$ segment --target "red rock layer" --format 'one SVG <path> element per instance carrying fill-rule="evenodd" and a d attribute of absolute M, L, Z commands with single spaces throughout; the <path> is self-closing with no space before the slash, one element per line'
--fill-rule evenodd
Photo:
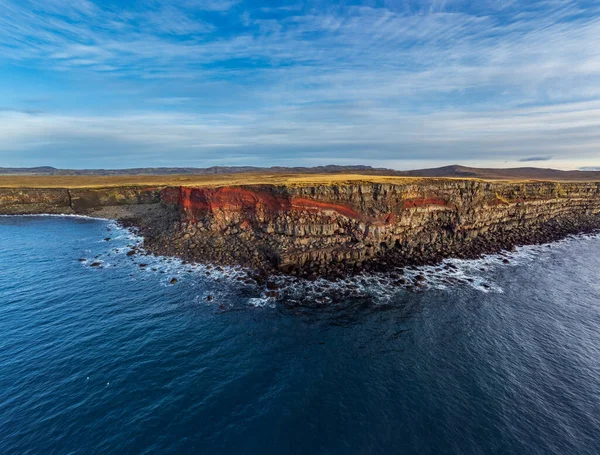
<path fill-rule="evenodd" d="M 430 206 L 434 205 L 441 206 L 446 206 L 448 205 L 446 201 L 442 199 L 438 198 L 412 198 L 410 199 L 405 199 L 403 202 L 403 208 L 409 208 Z"/>
<path fill-rule="evenodd" d="M 393 223 L 393 214 L 389 213 L 379 217 L 372 217 L 361 213 L 349 206 L 316 200 L 304 197 L 280 195 L 272 191 L 254 190 L 238 187 L 208 188 L 195 188 L 181 187 L 176 195 L 172 189 L 166 189 L 163 193 L 163 201 L 172 204 L 177 204 L 188 221 L 198 221 L 207 215 L 219 212 L 225 212 L 243 214 L 244 218 L 251 219 L 256 217 L 259 212 L 264 217 L 273 217 L 287 212 L 298 211 L 306 211 L 314 213 L 331 211 L 354 220 L 381 225 Z M 444 204 L 444 201 L 436 199 L 407 200 L 407 207 L 412 207 L 436 204 Z"/>
<path fill-rule="evenodd" d="M 258 190 L 250 190 L 242 188 L 228 187 L 212 189 L 180 187 L 178 205 L 189 221 L 196 221 L 210 213 L 225 212 L 243 213 L 248 217 L 256 216 L 258 211 L 268 216 L 273 216 L 290 209 L 291 205 L 288 199 L 279 197 L 272 193 Z"/>

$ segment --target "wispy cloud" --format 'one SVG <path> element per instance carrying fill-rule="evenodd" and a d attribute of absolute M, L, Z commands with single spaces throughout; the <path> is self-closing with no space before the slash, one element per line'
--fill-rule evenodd
<path fill-rule="evenodd" d="M 548 161 L 552 160 L 552 157 L 550 156 L 536 156 L 532 157 L 528 157 L 522 158 L 518 161 L 523 162 L 533 162 Z"/>
<path fill-rule="evenodd" d="M 230 157 L 246 157 L 254 161 L 281 164 L 300 153 L 305 164 L 319 164 L 325 158 L 332 162 L 362 162 L 366 158 L 375 165 L 402 161 L 447 162 L 452 159 L 471 162 L 508 161 L 512 163 L 535 161 L 551 161 L 553 156 L 593 161 L 598 160 L 597 145 L 600 140 L 600 118 L 595 107 L 579 110 L 578 117 L 593 119 L 572 127 L 568 125 L 573 112 L 561 112 L 560 106 L 553 112 L 517 110 L 481 119 L 479 114 L 462 112 L 408 115 L 364 106 L 344 107 L 330 105 L 317 112 L 309 107 L 254 110 L 229 115 L 165 113 L 127 113 L 109 116 L 63 116 L 46 114 L 36 115 L 12 111 L 0 112 L 0 154 L 6 157 L 22 155 L 24 151 L 37 157 L 59 151 L 70 160 L 84 149 L 88 158 L 111 160 L 122 155 L 119 164 L 139 165 L 142 158 L 161 163 L 166 159 L 202 165 Z M 542 150 L 552 155 L 526 157 L 532 149 Z M 549 117 L 560 127 L 548 127 Z"/>
<path fill-rule="evenodd" d="M 111 7 L 87 0 L 0 0 L 0 60 L 13 66 L 57 75 L 66 85 L 57 89 L 73 99 L 73 108 L 35 116 L 17 112 L 4 112 L 0 152 L 4 154 L 53 148 L 113 150 L 137 156 L 133 150 L 146 150 L 149 157 L 170 150 L 178 158 L 206 157 L 217 149 L 231 157 L 271 161 L 286 151 L 299 162 L 327 153 L 331 160 L 358 159 L 366 152 L 382 161 L 428 159 L 448 161 L 505 159 L 515 161 L 598 160 L 600 109 L 600 47 L 592 45 L 600 34 L 600 6 L 572 0 L 541 0 L 527 3 L 504 0 L 485 0 L 469 7 L 457 0 L 415 2 L 386 0 L 383 7 L 361 6 L 324 6 L 317 3 L 289 4 L 271 8 L 253 8 L 241 1 L 152 1 L 141 8 Z M 66 86 L 71 79 L 83 87 L 76 93 Z M 87 106 L 75 103 L 86 89 Z M 129 106 L 117 93 L 129 93 Z"/>

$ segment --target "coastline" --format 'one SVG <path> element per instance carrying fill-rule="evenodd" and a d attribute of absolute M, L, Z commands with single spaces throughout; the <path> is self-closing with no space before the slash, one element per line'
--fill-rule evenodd
<path fill-rule="evenodd" d="M 399 179 L 393 183 L 381 183 L 378 177 L 369 182 L 369 177 L 323 184 L 324 176 L 319 176 L 317 183 L 204 186 L 120 187 L 96 188 L 0 188 L 0 213 L 12 215 L 41 214 L 83 216 L 115 220 L 143 237 L 143 248 L 147 253 L 168 257 L 177 257 L 187 262 L 244 267 L 257 282 L 266 283 L 271 276 L 286 275 L 313 280 L 320 278 L 338 279 L 366 272 L 393 272 L 399 284 L 403 282 L 402 271 L 405 267 L 438 264 L 446 258 L 472 259 L 513 249 L 518 246 L 552 242 L 573 234 L 593 232 L 600 228 L 600 182 L 486 181 L 471 179 Z"/>
<path fill-rule="evenodd" d="M 313 266 L 299 267 L 290 271 L 281 269 L 271 262 L 265 262 L 253 267 L 245 267 L 242 263 L 205 260 L 190 254 L 188 250 L 179 250 L 169 245 L 165 247 L 161 240 L 154 237 L 147 237 L 143 228 L 134 222 L 122 223 L 118 221 L 123 227 L 136 229 L 134 232 L 143 238 L 142 248 L 149 254 L 166 257 L 176 257 L 186 263 L 209 264 L 215 266 L 241 267 L 247 274 L 259 284 L 266 284 L 268 280 L 276 276 L 306 279 L 312 281 L 319 279 L 336 280 L 357 276 L 364 273 L 387 274 L 400 286 L 413 284 L 418 286 L 419 282 L 410 283 L 404 276 L 404 269 L 427 266 L 438 266 L 448 259 L 475 260 L 488 256 L 502 255 L 507 252 L 513 252 L 522 247 L 552 244 L 576 235 L 594 235 L 600 232 L 600 217 L 595 223 L 584 226 L 576 226 L 558 231 L 551 225 L 541 231 L 533 232 L 524 237 L 514 239 L 509 236 L 502 239 L 480 239 L 463 250 L 457 250 L 443 255 L 437 254 L 433 256 L 415 256 L 407 257 L 394 251 L 387 251 L 366 260 L 359 265 L 347 265 L 342 262 L 333 263 L 324 270 Z"/>
<path fill-rule="evenodd" d="M 310 279 L 278 273 L 263 275 L 254 270 L 239 266 L 220 266 L 216 264 L 191 262 L 178 256 L 161 256 L 144 248 L 144 239 L 134 226 L 126 227 L 117 220 L 83 215 L 40 214 L 36 215 L 1 215 L 0 218 L 54 218 L 100 222 L 106 226 L 107 236 L 112 240 L 106 243 L 101 231 L 97 242 L 107 245 L 104 252 L 89 255 L 83 254 L 77 261 L 91 272 L 103 269 L 124 268 L 131 277 L 139 273 L 152 275 L 165 287 L 176 285 L 193 286 L 197 279 L 210 281 L 212 290 L 199 296 L 200 300 L 215 304 L 222 310 L 228 306 L 223 296 L 243 296 L 252 307 L 273 307 L 281 302 L 288 309 L 300 306 L 318 307 L 341 303 L 349 298 L 368 299 L 380 304 L 389 303 L 400 292 L 418 293 L 428 290 L 448 291 L 457 288 L 467 287 L 482 293 L 503 293 L 503 289 L 494 278 L 495 273 L 511 274 L 510 269 L 514 267 L 519 268 L 538 258 L 543 257 L 549 252 L 568 251 L 570 244 L 576 245 L 580 242 L 600 240 L 600 231 L 571 235 L 551 242 L 518 246 L 511 249 L 469 258 L 446 258 L 437 263 L 399 266 L 391 264 L 384 268 L 371 269 L 339 276 L 318 276 Z M 225 285 L 227 290 L 219 287 Z"/>

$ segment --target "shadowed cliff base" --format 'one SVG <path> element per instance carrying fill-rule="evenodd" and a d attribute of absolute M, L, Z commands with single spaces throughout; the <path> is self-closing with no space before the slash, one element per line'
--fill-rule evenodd
<path fill-rule="evenodd" d="M 553 241 L 568 235 L 600 229 L 600 182 L 506 181 L 354 175 L 256 176 L 256 184 L 243 184 L 246 175 L 218 176 L 181 185 L 135 185 L 102 187 L 38 188 L 0 188 L 0 214 L 43 213 L 84 214 L 120 220 L 123 224 L 139 228 L 145 239 L 144 250 L 161 255 L 177 256 L 189 261 L 246 267 L 264 278 L 270 274 L 280 273 L 312 279 L 319 277 L 335 278 L 366 271 L 384 271 L 396 274 L 400 282 L 404 266 L 436 263 L 448 257 L 471 258 L 520 245 Z"/>

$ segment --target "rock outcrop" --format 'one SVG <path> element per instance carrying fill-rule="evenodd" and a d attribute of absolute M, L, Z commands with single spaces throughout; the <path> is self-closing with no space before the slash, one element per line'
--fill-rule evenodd
<path fill-rule="evenodd" d="M 175 255 L 194 261 L 236 264 L 271 272 L 281 272 L 310 277 L 386 268 L 390 266 L 436 262 L 446 257 L 472 257 L 522 244 L 551 241 L 569 234 L 600 228 L 600 182 L 491 182 L 478 180 L 420 179 L 397 184 L 368 182 L 327 185 L 261 185 L 208 188 L 171 187 L 151 188 L 131 187 L 92 189 L 46 190 L 42 189 L 20 190 L 0 189 L 0 213 L 78 213 L 115 217 L 141 227 L 147 249 L 160 254 Z"/>
<path fill-rule="evenodd" d="M 0 215 L 29 214 L 90 214 L 106 207 L 141 205 L 160 203 L 163 188 L 123 187 L 109 188 L 78 188 L 74 189 L 52 188 L 0 188 Z"/>

